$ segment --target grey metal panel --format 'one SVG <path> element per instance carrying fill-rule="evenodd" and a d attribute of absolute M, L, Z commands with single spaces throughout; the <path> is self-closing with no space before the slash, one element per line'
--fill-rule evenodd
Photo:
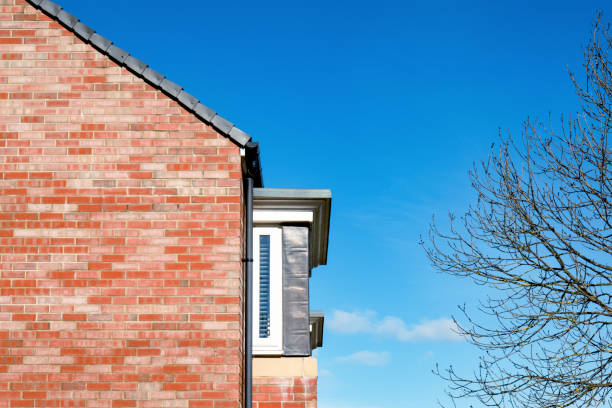
<path fill-rule="evenodd" d="M 309 296 L 309 261 L 308 256 L 309 228 L 300 226 L 283 226 L 282 231 L 283 265 L 283 356 L 311 356 L 310 335 Z"/>
<path fill-rule="evenodd" d="M 324 313 L 321 311 L 311 311 L 310 314 L 310 337 L 311 349 L 315 349 L 323 346 L 323 335 L 324 317 Z"/>
<path fill-rule="evenodd" d="M 39 4 L 44 0 L 30 0 L 30 3 L 35 6 L 39 6 Z"/>

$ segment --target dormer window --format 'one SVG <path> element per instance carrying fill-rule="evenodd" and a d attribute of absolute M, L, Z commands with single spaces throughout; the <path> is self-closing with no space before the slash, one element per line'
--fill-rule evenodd
<path fill-rule="evenodd" d="M 326 263 L 331 195 L 328 190 L 308 190 L 254 189 L 253 239 L 253 355 L 311 356 L 312 350 L 320 344 L 320 340 L 313 341 L 312 338 L 321 339 L 323 317 L 315 319 L 317 323 L 313 326 L 309 304 L 309 279 L 312 268 Z M 317 334 L 313 337 L 313 329 Z"/>

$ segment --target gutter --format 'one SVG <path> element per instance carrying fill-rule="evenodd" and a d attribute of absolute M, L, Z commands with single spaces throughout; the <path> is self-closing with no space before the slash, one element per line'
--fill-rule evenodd
<path fill-rule="evenodd" d="M 245 209 L 245 235 L 244 239 L 245 247 L 245 257 L 242 262 L 245 262 L 245 306 L 244 310 L 245 316 L 245 343 L 244 347 L 245 351 L 244 372 L 244 408 L 252 408 L 252 332 L 253 321 L 252 314 L 252 298 L 251 296 L 253 284 L 253 187 L 262 187 L 263 183 L 262 178 L 258 143 L 248 141 L 245 146 L 245 156 L 242 167 L 244 183 Z"/>

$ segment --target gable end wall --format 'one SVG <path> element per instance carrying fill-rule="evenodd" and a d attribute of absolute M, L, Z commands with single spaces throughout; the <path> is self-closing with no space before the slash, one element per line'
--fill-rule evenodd
<path fill-rule="evenodd" d="M 241 398 L 242 343 L 241 180 L 239 148 L 167 97 L 113 62 L 22 0 L 0 0 L 0 407 L 47 407 L 68 406 L 91 407 L 239 407 Z"/>

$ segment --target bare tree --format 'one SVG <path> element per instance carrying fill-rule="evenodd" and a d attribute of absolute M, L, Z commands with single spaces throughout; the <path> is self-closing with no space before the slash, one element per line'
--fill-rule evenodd
<path fill-rule="evenodd" d="M 586 85 L 581 86 L 574 76 L 570 75 L 583 104 L 577 119 L 563 124 L 560 133 L 528 119 L 521 139 L 502 138 L 501 147 L 492 150 L 488 160 L 475 167 L 469 174 L 479 200 L 460 218 L 451 217 L 448 232 L 443 232 L 433 222 L 429 232 L 429 243 L 423 245 L 436 270 L 466 278 L 491 288 L 492 298 L 482 302 L 476 315 L 463 309 L 465 320 L 458 325 L 468 340 L 483 351 L 478 368 L 470 376 L 463 376 L 450 367 L 437 373 L 449 381 L 449 393 L 453 398 L 472 397 L 487 407 L 588 407 L 611 406 L 612 378 L 612 214 L 611 150 L 608 137 L 612 122 L 612 77 L 610 59 L 612 44 L 609 27 L 603 24 L 599 13 L 594 24 L 591 40 L 585 48 Z"/>

